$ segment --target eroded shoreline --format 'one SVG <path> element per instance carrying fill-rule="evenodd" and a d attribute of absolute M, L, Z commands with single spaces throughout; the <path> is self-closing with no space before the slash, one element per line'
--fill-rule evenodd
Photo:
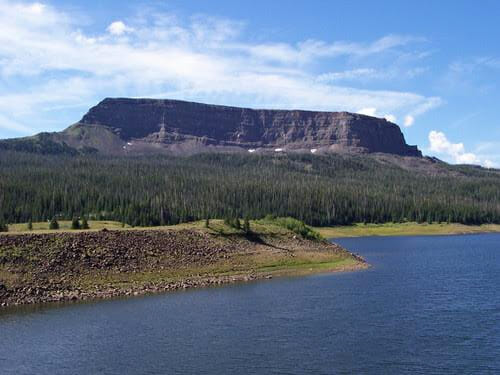
<path fill-rule="evenodd" d="M 361 258 L 334 244 L 324 241 L 305 239 L 281 228 L 267 228 L 261 233 L 244 234 L 238 233 L 220 233 L 215 231 L 198 229 L 163 230 L 110 231 L 40 234 L 27 234 L 0 236 L 0 306 L 5 306 L 40 303 L 98 299 L 159 293 L 175 290 L 243 282 L 280 276 L 302 275 L 323 272 L 349 271 L 367 268 L 368 264 Z"/>

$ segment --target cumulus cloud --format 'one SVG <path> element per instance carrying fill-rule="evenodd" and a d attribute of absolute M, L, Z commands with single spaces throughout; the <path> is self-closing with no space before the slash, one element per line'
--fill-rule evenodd
<path fill-rule="evenodd" d="M 334 42 L 307 40 L 293 44 L 276 42 L 248 42 L 245 36 L 245 26 L 243 22 L 209 17 L 194 17 L 183 21 L 172 15 L 155 12 L 142 14 L 136 21 L 132 18 L 125 23 L 117 19 L 101 32 L 86 33 L 78 23 L 78 19 L 49 5 L 31 4 L 0 0 L 0 77 L 9 84 L 9 90 L 0 86 L 0 113 L 13 123 L 26 124 L 37 114 L 38 124 L 52 122 L 62 127 L 68 124 L 60 121 L 60 112 L 50 108 L 86 108 L 105 96 L 132 96 L 167 97 L 223 104 L 257 107 L 355 111 L 360 108 L 376 108 L 381 117 L 397 114 L 418 115 L 440 104 L 440 99 L 410 92 L 361 89 L 320 80 L 314 66 L 319 59 L 334 59 L 340 56 L 367 58 L 420 41 L 414 37 L 391 35 L 366 43 Z"/>
<path fill-rule="evenodd" d="M 122 21 L 114 21 L 108 26 L 107 30 L 110 34 L 115 35 L 119 35 L 117 36 L 124 34 L 124 33 L 133 31 L 133 29 L 125 25 L 126 24 Z"/>
<path fill-rule="evenodd" d="M 391 114 L 388 114 L 384 116 L 385 119 L 390 122 L 395 123 L 397 122 L 397 119 L 395 115 Z"/>
<path fill-rule="evenodd" d="M 491 168 L 500 168 L 500 142 L 496 141 L 489 141 L 487 142 L 482 142 L 477 145 L 474 149 L 474 153 L 482 160 L 484 160 L 484 166 Z"/>
<path fill-rule="evenodd" d="M 356 113 L 374 117 L 384 118 L 388 121 L 395 123 L 396 123 L 397 119 L 395 115 L 391 114 L 387 114 L 383 115 L 379 114 L 376 108 L 372 107 L 367 107 L 369 108 L 363 108 L 357 111 L 356 112 Z"/>
<path fill-rule="evenodd" d="M 368 108 L 364 108 L 357 111 L 357 113 L 369 116 L 376 116 L 376 112 L 377 112 L 376 108 L 370 107 Z"/>
<path fill-rule="evenodd" d="M 481 160 L 475 153 L 467 152 L 465 150 L 464 143 L 454 143 L 450 142 L 444 133 L 434 130 L 429 133 L 429 143 L 430 145 L 429 150 L 438 154 L 443 155 L 449 158 L 454 162 L 460 164 L 474 164 L 483 165 L 489 168 L 493 167 L 494 163 L 490 160 Z"/>
<path fill-rule="evenodd" d="M 488 159 L 487 158 L 484 162 L 484 166 L 487 168 L 496 168 L 497 164 L 492 161 Z"/>
<path fill-rule="evenodd" d="M 403 123 L 405 127 L 409 127 L 412 126 L 415 120 L 413 116 L 411 115 L 406 115 L 404 119 L 404 123 Z"/>

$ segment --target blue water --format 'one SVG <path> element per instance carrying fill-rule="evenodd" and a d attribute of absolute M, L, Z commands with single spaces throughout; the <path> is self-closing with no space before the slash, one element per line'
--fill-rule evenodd
<path fill-rule="evenodd" d="M 282 279 L 137 298 L 66 305 L 59 307 L 33 307 L 0 312 L 0 374 L 316 374 L 500 374 L 500 234 L 465 236 L 412 237 L 340 239 L 342 245 L 365 256 L 374 267 L 366 271 Z"/>

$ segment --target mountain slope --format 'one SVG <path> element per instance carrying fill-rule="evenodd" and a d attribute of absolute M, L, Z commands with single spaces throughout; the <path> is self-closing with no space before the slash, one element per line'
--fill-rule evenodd
<path fill-rule="evenodd" d="M 87 156 L 39 155 L 0 150 L 0 220 L 10 223 L 25 223 L 29 220 L 44 221 L 56 216 L 70 220 L 76 216 L 85 215 L 91 219 L 105 219 L 145 226 L 176 223 L 209 218 L 261 218 L 269 214 L 279 216 L 291 216 L 315 226 L 347 224 L 358 222 L 380 223 L 391 221 L 459 222 L 465 224 L 500 223 L 500 171 L 466 166 L 455 166 L 427 158 L 404 157 L 385 154 L 364 155 L 334 153 L 317 155 L 294 153 L 286 154 L 213 153 L 184 156 L 156 155 L 119 157 L 96 154 Z"/>

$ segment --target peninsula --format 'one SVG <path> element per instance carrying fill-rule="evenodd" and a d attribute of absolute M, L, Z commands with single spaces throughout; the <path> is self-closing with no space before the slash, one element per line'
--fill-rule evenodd
<path fill-rule="evenodd" d="M 322 239 L 316 232 L 294 219 L 293 218 L 254 221 L 250 223 L 250 230 L 238 229 L 219 220 L 212 220 L 207 227 L 201 222 L 154 229 L 148 229 L 64 231 L 1 234 L 0 239 L 0 306 L 47 302 L 56 302 L 130 296 L 247 281 L 286 275 L 301 275 L 319 272 L 348 271 L 367 268 L 368 264 L 360 257 L 351 253 L 339 246 Z"/>

